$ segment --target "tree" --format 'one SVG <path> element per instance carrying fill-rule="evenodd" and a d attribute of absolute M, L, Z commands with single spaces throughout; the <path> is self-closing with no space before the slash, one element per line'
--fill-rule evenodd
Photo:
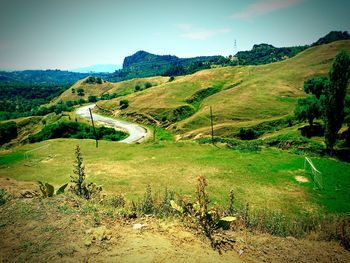
<path fill-rule="evenodd" d="M 102 84 L 102 79 L 100 77 L 96 77 L 98 78 L 95 78 L 95 82 L 98 84 Z"/>
<path fill-rule="evenodd" d="M 129 105 L 129 101 L 125 99 L 121 100 L 120 99 L 119 106 L 120 104 L 120 109 L 126 109 Z"/>
<path fill-rule="evenodd" d="M 1 145 L 8 142 L 17 137 L 18 133 L 17 129 L 17 125 L 16 122 L 12 121 L 8 122 L 0 124 L 0 145 Z"/>
<path fill-rule="evenodd" d="M 333 153 L 333 148 L 336 141 L 338 132 L 342 125 L 344 118 L 344 103 L 346 92 L 347 87 L 350 75 L 350 58 L 346 51 L 340 51 L 337 55 L 332 65 L 332 67 L 329 73 L 329 77 L 330 81 L 329 85 L 326 85 L 324 95 L 325 93 L 325 140 L 326 146 L 332 156 Z"/>
<path fill-rule="evenodd" d="M 152 87 L 152 83 L 148 82 L 146 82 L 144 86 L 146 90 L 147 89 L 149 88 Z"/>
<path fill-rule="evenodd" d="M 83 88 L 80 88 L 77 90 L 78 96 L 84 96 L 84 89 Z"/>
<path fill-rule="evenodd" d="M 345 100 L 344 115 L 344 123 L 346 123 L 348 127 L 347 132 L 346 130 L 344 134 L 345 140 L 345 144 L 348 146 L 350 146 L 350 96 L 346 96 Z"/>
<path fill-rule="evenodd" d="M 142 90 L 140 85 L 138 84 L 136 84 L 135 87 L 134 91 L 137 92 L 137 91 L 141 91 Z"/>
<path fill-rule="evenodd" d="M 322 109 L 321 105 L 320 100 L 318 100 L 316 96 L 313 95 L 306 98 L 299 99 L 296 107 L 294 113 L 296 118 L 301 121 L 305 121 L 307 120 L 310 126 L 310 128 L 313 124 L 314 119 L 318 118 L 322 116 Z"/>
<path fill-rule="evenodd" d="M 318 76 L 306 80 L 304 83 L 304 91 L 309 94 L 310 93 L 316 96 L 317 99 L 320 99 L 321 95 L 324 93 L 325 87 L 326 86 L 328 82 L 328 78 L 325 76 Z"/>
<path fill-rule="evenodd" d="M 91 94 L 88 98 L 88 101 L 91 102 L 96 102 L 97 101 L 97 97 L 92 95 Z"/>

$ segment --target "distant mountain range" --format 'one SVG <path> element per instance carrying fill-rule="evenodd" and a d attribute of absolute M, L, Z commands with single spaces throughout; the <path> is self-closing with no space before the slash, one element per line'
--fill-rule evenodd
<path fill-rule="evenodd" d="M 0 71 L 0 84 L 5 85 L 16 83 L 55 84 L 71 84 L 90 75 L 98 76 L 106 80 L 115 82 L 135 78 L 148 77 L 160 75 L 165 76 L 173 76 L 191 74 L 199 70 L 211 68 L 213 66 L 255 65 L 265 64 L 282 60 L 289 58 L 310 47 L 329 43 L 340 40 L 345 40 L 350 39 L 350 35 L 345 31 L 333 31 L 310 45 L 291 47 L 277 47 L 267 44 L 254 45 L 251 51 L 240 51 L 234 56 L 225 57 L 221 56 L 202 56 L 191 58 L 181 58 L 171 55 L 157 55 L 149 53 L 145 51 L 139 51 L 132 55 L 125 57 L 122 68 L 118 65 L 104 64 L 95 65 L 78 69 L 72 71 L 50 70 L 34 70 L 14 71 L 10 72 L 6 71 Z"/>
<path fill-rule="evenodd" d="M 0 71 L 0 84 L 19 84 L 23 83 L 30 84 L 68 84 L 73 83 L 80 79 L 87 77 L 90 74 L 66 71 L 56 70 L 26 70 L 22 71 L 10 71 L 12 72 L 4 71 Z"/>
<path fill-rule="evenodd" d="M 121 65 L 109 64 L 95 64 L 97 65 L 93 65 L 86 67 L 84 67 L 76 69 L 71 70 L 72 72 L 85 73 L 112 73 L 122 68 L 122 66 Z"/>

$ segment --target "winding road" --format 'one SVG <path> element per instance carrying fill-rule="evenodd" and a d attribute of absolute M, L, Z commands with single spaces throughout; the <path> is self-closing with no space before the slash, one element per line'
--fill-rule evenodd
<path fill-rule="evenodd" d="M 129 134 L 129 136 L 125 139 L 121 141 L 120 142 L 129 144 L 144 141 L 147 135 L 147 131 L 148 130 L 143 127 L 136 124 L 130 123 L 126 121 L 119 120 L 104 116 L 94 113 L 92 113 L 93 118 L 94 122 L 98 122 L 102 124 L 106 124 L 106 126 L 117 128 L 124 130 L 126 130 Z M 91 119 L 89 111 L 89 109 L 93 109 L 95 106 L 95 104 L 85 106 L 81 107 L 76 110 L 76 114 L 82 117 L 90 120 Z"/>

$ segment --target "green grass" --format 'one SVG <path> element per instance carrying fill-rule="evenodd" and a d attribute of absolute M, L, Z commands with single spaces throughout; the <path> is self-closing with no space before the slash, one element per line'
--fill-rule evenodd
<path fill-rule="evenodd" d="M 323 211 L 334 212 L 350 212 L 350 198 L 348 191 L 350 184 L 349 164 L 325 158 L 314 159 L 316 166 L 324 175 L 325 191 L 314 191 L 312 182 L 301 183 L 296 180 L 295 176 L 308 176 L 303 173 L 304 157 L 300 155 L 295 155 L 275 149 L 264 149 L 257 153 L 234 151 L 223 146 L 217 147 L 189 142 L 177 143 L 148 143 L 137 145 L 127 145 L 119 143 L 101 141 L 97 150 L 93 140 L 58 139 L 19 147 L 9 152 L 0 152 L 0 177 L 7 177 L 22 181 L 43 181 L 53 184 L 57 187 L 69 181 L 72 174 L 74 158 L 74 150 L 76 143 L 81 146 L 88 181 L 92 181 L 102 185 L 105 192 L 110 193 L 120 192 L 125 194 L 127 198 L 136 200 L 143 197 L 147 184 L 151 184 L 153 192 L 163 192 L 166 187 L 180 193 L 195 196 L 196 177 L 203 175 L 208 179 L 209 185 L 208 190 L 212 201 L 227 206 L 229 189 L 234 189 L 239 205 L 249 202 L 252 208 L 265 208 L 279 210 L 288 213 L 297 213 Z M 22 154 L 26 151 L 46 144 L 50 144 L 49 150 L 35 151 L 27 161 Z"/>
<path fill-rule="evenodd" d="M 98 102 L 102 107 L 113 111 L 118 109 L 119 101 L 126 98 L 129 102 L 129 107 L 121 113 L 143 114 L 156 118 L 160 116 L 171 116 L 171 112 L 179 107 L 189 105 L 187 100 L 193 98 L 200 90 L 204 90 L 210 87 L 221 87 L 221 91 L 204 97 L 193 105 L 197 111 L 191 116 L 185 119 L 177 118 L 176 123 L 176 133 L 182 135 L 193 137 L 199 134 L 203 136 L 210 134 L 209 107 L 213 107 L 214 121 L 217 135 L 225 137 L 230 136 L 230 129 L 238 130 L 242 127 L 246 127 L 244 122 L 252 122 L 256 124 L 272 119 L 280 118 L 284 116 L 293 114 L 297 99 L 306 96 L 303 90 L 303 83 L 305 79 L 315 75 L 326 75 L 329 70 L 332 60 L 341 49 L 350 50 L 350 41 L 338 41 L 330 44 L 310 48 L 290 59 L 265 65 L 253 66 L 241 66 L 216 68 L 200 71 L 194 74 L 176 78 L 176 80 L 159 85 L 150 89 L 135 93 L 108 101 L 102 101 Z M 160 121 L 166 125 L 175 120 L 168 119 Z"/>

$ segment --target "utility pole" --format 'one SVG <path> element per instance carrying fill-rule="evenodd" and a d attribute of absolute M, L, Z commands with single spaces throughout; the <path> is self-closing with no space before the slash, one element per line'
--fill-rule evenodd
<path fill-rule="evenodd" d="M 210 111 L 211 125 L 211 131 L 212 143 L 214 146 L 214 136 L 213 121 L 212 108 L 210 105 Z"/>
<path fill-rule="evenodd" d="M 98 148 L 98 141 L 96 132 L 95 128 L 92 114 L 91 109 L 90 107 L 89 110 L 92 124 L 95 137 L 96 143 L 96 148 Z"/>

